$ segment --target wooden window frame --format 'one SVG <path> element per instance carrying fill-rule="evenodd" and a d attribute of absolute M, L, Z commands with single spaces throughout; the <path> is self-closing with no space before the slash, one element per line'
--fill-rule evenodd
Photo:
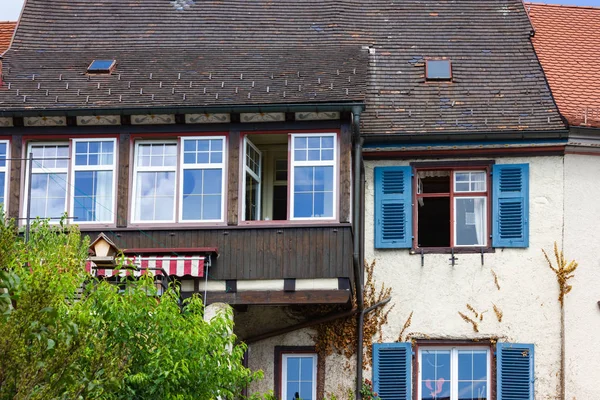
<path fill-rule="evenodd" d="M 316 372 L 315 380 L 316 394 L 316 400 L 324 397 L 324 388 L 325 372 L 322 363 L 324 362 L 318 354 L 314 346 L 275 346 L 274 351 L 274 380 L 275 398 L 281 399 L 283 376 L 283 355 L 306 355 L 308 354 L 316 356 L 316 362 L 315 366 Z"/>
<path fill-rule="evenodd" d="M 472 340 L 434 340 L 417 340 L 414 345 L 414 355 L 412 365 L 412 376 L 413 400 L 421 400 L 420 392 L 421 388 L 421 372 L 420 368 L 421 354 L 421 350 L 434 349 L 445 350 L 451 348 L 455 348 L 459 350 L 484 350 L 488 351 L 488 400 L 496 400 L 496 386 L 497 380 L 496 361 L 495 350 L 496 348 L 494 340 L 484 339 L 476 341 Z"/>
<path fill-rule="evenodd" d="M 0 144 L 6 144 L 6 150 L 4 162 L 4 166 L 0 166 L 0 172 L 4 172 L 4 187 L 0 189 L 2 192 L 4 201 L 1 203 L 3 208 L 4 213 L 7 215 L 8 211 L 8 191 L 10 180 L 10 170 L 11 172 L 10 163 L 10 157 L 11 145 L 10 140 L 0 140 Z"/>
<path fill-rule="evenodd" d="M 183 224 L 188 225 L 221 225 L 225 223 L 226 216 L 227 178 L 227 166 L 228 160 L 227 137 L 224 135 L 189 136 L 188 135 L 175 138 L 158 138 L 154 139 L 135 138 L 133 144 L 132 159 L 133 169 L 132 167 L 131 192 L 130 196 L 131 202 L 130 211 L 131 215 L 130 219 L 131 225 L 137 226 L 152 225 L 156 224 L 165 225 Z M 210 140 L 217 139 L 222 140 L 222 159 L 221 163 L 210 164 L 210 169 L 220 169 L 222 172 L 221 195 L 221 218 L 218 220 L 183 220 L 183 173 L 185 169 L 204 169 L 197 164 L 193 164 L 193 167 L 185 167 L 183 157 L 185 140 Z M 173 216 L 172 220 L 162 220 L 158 221 L 140 220 L 135 220 L 136 210 L 136 201 L 138 173 L 141 170 L 137 164 L 137 159 L 139 152 L 139 146 L 143 144 L 154 144 L 176 144 L 176 164 L 174 169 L 167 169 L 175 172 L 175 196 Z M 158 169 L 165 168 L 160 166 Z"/>
<path fill-rule="evenodd" d="M 413 216 L 413 242 L 411 251 L 415 253 L 449 253 L 453 251 L 459 253 L 468 253 L 489 252 L 493 251 L 491 238 L 492 216 L 492 179 L 491 172 L 494 161 L 461 161 L 463 162 L 445 163 L 447 162 L 439 163 L 435 162 L 429 163 L 411 163 L 414 178 L 412 182 L 412 202 L 413 206 L 411 211 Z M 446 247 L 418 247 L 418 200 L 421 198 L 449 198 L 450 206 L 450 246 Z M 455 223 L 455 199 L 462 197 L 483 197 L 486 196 L 486 230 L 485 234 L 486 240 L 485 246 L 468 246 L 464 245 L 458 246 L 454 245 L 456 228 Z M 443 171 L 450 171 L 450 182 L 449 193 L 418 193 L 418 181 L 417 176 L 419 171 Z M 454 185 L 454 176 L 456 172 L 483 171 L 486 173 L 486 192 L 456 192 Z"/>

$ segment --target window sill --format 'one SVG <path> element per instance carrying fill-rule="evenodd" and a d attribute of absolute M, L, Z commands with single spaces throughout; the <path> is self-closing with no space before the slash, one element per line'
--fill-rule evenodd
<path fill-rule="evenodd" d="M 301 226 L 319 226 L 338 225 L 341 223 L 336 219 L 316 219 L 312 220 L 306 219 L 300 220 L 273 220 L 265 221 L 267 220 L 253 221 L 240 221 L 238 226 L 267 227 L 278 227 Z"/>
<path fill-rule="evenodd" d="M 495 249 L 491 247 L 466 247 L 444 248 L 435 248 L 432 247 L 428 248 L 411 248 L 409 253 L 413 255 L 428 254 L 472 254 L 491 253 L 495 253 Z"/>
<path fill-rule="evenodd" d="M 221 230 L 225 231 L 230 230 L 259 229 L 288 229 L 311 228 L 323 227 L 332 228 L 349 228 L 353 225 L 349 223 L 329 222 L 311 223 L 309 224 L 305 222 L 291 223 L 284 221 L 275 221 L 275 224 L 248 224 L 244 223 L 240 225 L 228 225 L 224 224 L 200 225 L 177 224 L 161 225 L 129 225 L 128 227 L 112 228 L 105 228 L 113 232 L 118 232 L 137 231 L 141 230 L 146 231 L 184 231 L 207 230 Z M 98 231 L 103 229 L 103 228 L 91 227 L 80 227 L 81 232 L 90 231 Z"/>

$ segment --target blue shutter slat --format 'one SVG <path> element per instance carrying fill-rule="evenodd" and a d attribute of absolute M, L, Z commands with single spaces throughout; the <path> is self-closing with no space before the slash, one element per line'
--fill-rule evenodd
<path fill-rule="evenodd" d="M 375 167 L 375 248 L 410 248 L 412 244 L 412 211 L 411 207 L 412 201 L 411 167 L 404 166 L 400 167 Z"/>
<path fill-rule="evenodd" d="M 529 164 L 495 164 L 493 168 L 493 226 L 492 241 L 494 247 L 529 247 Z"/>
<path fill-rule="evenodd" d="M 412 354 L 412 347 L 411 343 L 384 343 L 382 344 L 373 344 L 373 388 L 381 400 L 411 400 Z"/>
<path fill-rule="evenodd" d="M 503 343 L 499 342 L 497 345 L 497 390 L 498 400 L 534 400 L 534 344 L 523 344 Z"/>

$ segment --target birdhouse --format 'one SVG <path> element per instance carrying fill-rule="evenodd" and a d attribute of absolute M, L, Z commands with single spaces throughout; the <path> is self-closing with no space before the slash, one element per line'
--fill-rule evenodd
<path fill-rule="evenodd" d="M 101 233 L 91 244 L 89 248 L 91 254 L 89 260 L 93 262 L 98 267 L 113 267 L 115 264 L 115 257 L 120 250 L 105 234 Z"/>

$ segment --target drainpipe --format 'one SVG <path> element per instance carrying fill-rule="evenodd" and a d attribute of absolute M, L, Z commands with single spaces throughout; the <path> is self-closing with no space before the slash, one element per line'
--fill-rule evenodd
<path fill-rule="evenodd" d="M 362 246 L 361 242 L 363 237 L 362 233 L 363 229 L 362 224 L 362 209 L 364 208 L 362 204 L 361 184 L 362 150 L 363 140 L 360 136 L 360 117 L 361 109 L 357 107 L 353 109 L 354 156 L 353 201 L 353 232 L 354 244 L 353 261 L 357 307 L 359 314 L 357 326 L 357 344 L 356 367 L 356 384 L 355 395 L 357 400 L 361 398 L 360 393 L 362 386 L 363 343 L 364 308 L 362 268 L 364 257 L 362 253 Z"/>

